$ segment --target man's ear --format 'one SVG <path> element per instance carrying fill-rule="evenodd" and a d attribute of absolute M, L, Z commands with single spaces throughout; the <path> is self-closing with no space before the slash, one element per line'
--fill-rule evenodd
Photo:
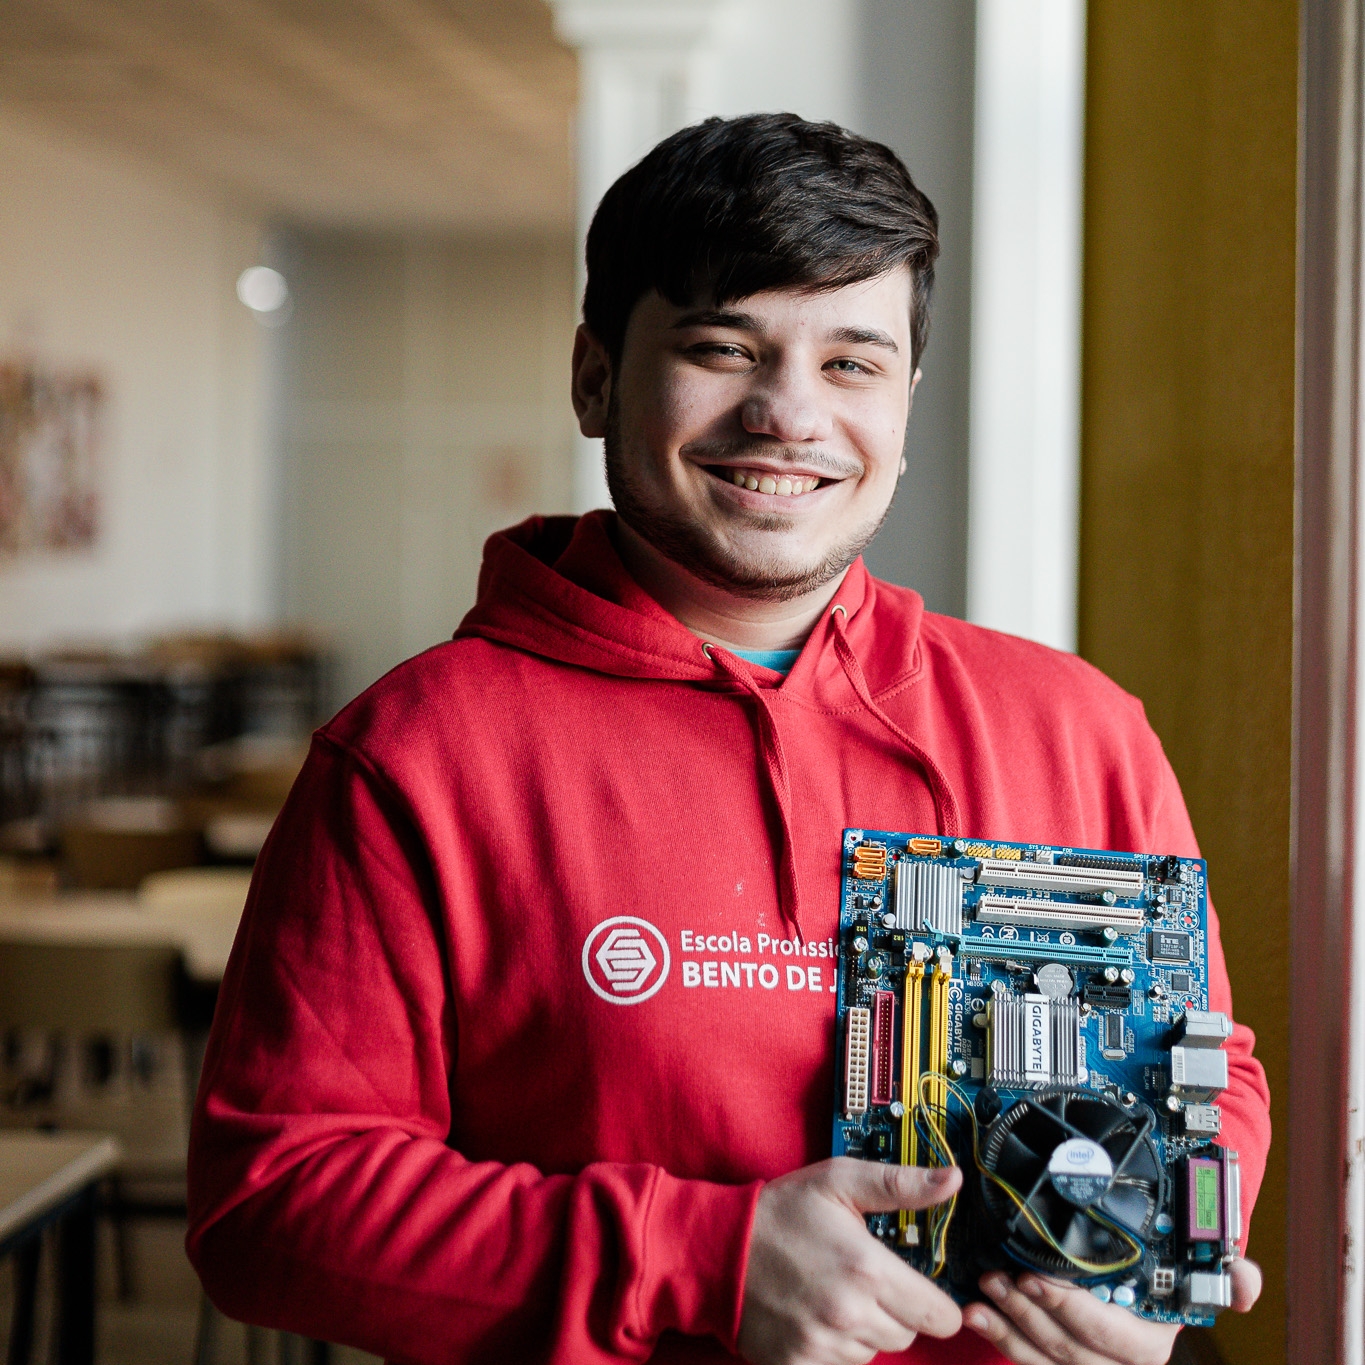
<path fill-rule="evenodd" d="M 605 436 L 612 381 L 611 361 L 604 346 L 585 325 L 579 325 L 575 335 L 572 357 L 571 399 L 583 436 L 591 438 Z"/>
<path fill-rule="evenodd" d="M 922 370 L 917 367 L 911 379 L 908 404 L 907 405 L 907 419 L 913 407 L 913 402 L 916 389 L 922 377 Z M 907 471 L 907 460 L 902 456 L 899 467 L 899 476 L 904 476 Z"/>

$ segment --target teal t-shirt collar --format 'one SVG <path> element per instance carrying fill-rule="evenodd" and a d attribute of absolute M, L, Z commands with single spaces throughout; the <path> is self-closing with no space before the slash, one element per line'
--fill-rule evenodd
<path fill-rule="evenodd" d="M 731 652 L 750 663 L 769 669 L 786 676 L 801 653 L 801 648 L 779 650 L 747 650 L 734 648 Z"/>

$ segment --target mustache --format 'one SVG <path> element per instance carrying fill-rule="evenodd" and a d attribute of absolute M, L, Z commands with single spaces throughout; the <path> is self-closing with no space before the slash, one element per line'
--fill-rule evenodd
<path fill-rule="evenodd" d="M 829 477 L 840 479 L 859 475 L 863 472 L 862 465 L 832 455 L 820 449 L 801 446 L 788 446 L 750 440 L 736 439 L 720 441 L 698 441 L 681 446 L 679 454 L 701 463 L 742 463 L 745 457 L 752 456 L 765 462 L 774 461 L 795 467 L 816 468 L 828 473 Z"/>

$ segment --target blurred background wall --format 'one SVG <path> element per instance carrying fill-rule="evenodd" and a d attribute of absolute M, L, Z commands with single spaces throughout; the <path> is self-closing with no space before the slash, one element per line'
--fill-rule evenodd
<path fill-rule="evenodd" d="M 297 231 L 283 239 L 280 254 L 297 310 L 284 332 L 282 602 L 286 619 L 306 622 L 325 637 L 335 655 L 332 696 L 338 702 L 354 695 L 398 661 L 449 636 L 473 597 L 484 539 L 495 530 L 537 513 L 569 505 L 572 426 L 566 383 L 574 325 L 574 250 L 567 233 L 538 237 L 424 237 Z"/>
<path fill-rule="evenodd" d="M 0 111 L 0 352 L 12 359 L 36 358 L 49 368 L 98 374 L 107 395 L 99 440 L 101 534 L 89 552 L 12 557 L 0 565 L 0 648 L 23 648 L 83 637 L 118 638 L 185 623 L 257 625 L 277 614 L 276 586 L 268 572 L 278 531 L 271 509 L 272 466 L 263 423 L 266 384 L 262 333 L 232 292 L 239 272 L 259 259 L 261 220 L 248 210 L 124 151 L 88 144 L 16 111 Z"/>

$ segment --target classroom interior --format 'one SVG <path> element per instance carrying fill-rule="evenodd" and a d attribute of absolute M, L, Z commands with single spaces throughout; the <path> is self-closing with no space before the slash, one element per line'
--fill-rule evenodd
<path fill-rule="evenodd" d="M 1065 0 L 1013 20 L 1001 0 L 523 0 L 11 0 L 0 31 L 0 1132 L 97 1132 L 118 1146 L 85 1150 L 95 1268 L 93 1324 L 63 1323 L 54 1250 L 0 1266 L 0 1330 L 27 1336 L 27 1360 L 76 1361 L 83 1329 L 98 1365 L 300 1365 L 361 1354 L 232 1323 L 207 1306 L 182 1250 L 188 1101 L 253 864 L 317 725 L 400 660 L 449 637 L 473 602 L 484 539 L 525 517 L 600 505 L 599 455 L 577 436 L 567 394 L 585 218 L 604 186 L 653 141 L 696 115 L 786 106 L 885 139 L 940 208 L 943 248 L 931 341 L 906 445 L 911 471 L 869 565 L 941 610 L 1077 651 L 1141 699 L 1179 777 L 1211 872 L 1239 1019 L 1257 1031 L 1277 1136 L 1250 1239 L 1267 1284 L 1256 1311 L 1181 1337 L 1185 1361 L 1278 1365 L 1291 1359 L 1289 1313 L 1290 939 L 1294 767 L 1296 398 L 1301 75 L 1300 8 L 1289 0 Z M 1009 23 L 1021 24 L 1044 96 L 1011 87 Z M 1012 168 L 985 132 L 1009 120 L 1014 98 L 1034 115 Z M 1043 57 L 1070 42 L 1072 107 L 1048 105 Z M 1037 504 L 1022 515 L 1009 460 L 1037 473 Z M 1019 382 L 1056 397 L 1058 415 L 1017 409 Z M 1018 192 L 1035 216 L 1020 230 L 1002 196 Z"/>

